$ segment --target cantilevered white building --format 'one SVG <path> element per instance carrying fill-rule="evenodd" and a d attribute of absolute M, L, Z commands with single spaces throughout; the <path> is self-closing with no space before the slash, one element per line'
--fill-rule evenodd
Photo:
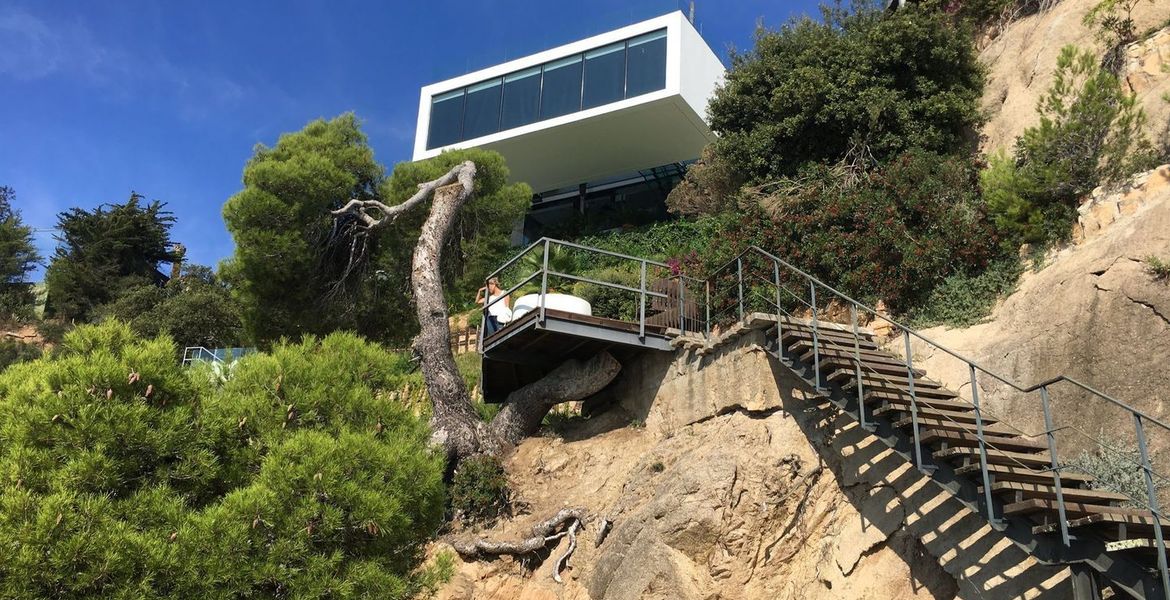
<path fill-rule="evenodd" d="M 724 66 L 682 12 L 676 12 L 427 86 L 421 92 L 413 159 L 431 158 L 446 149 L 484 147 L 504 155 L 514 180 L 528 182 L 536 193 L 531 213 L 524 226 L 525 237 L 538 237 L 554 224 L 575 218 L 590 220 L 597 226 L 614 225 L 663 210 L 662 199 L 681 176 L 684 165 L 695 159 L 713 135 L 706 121 L 706 104 L 723 77 Z"/>

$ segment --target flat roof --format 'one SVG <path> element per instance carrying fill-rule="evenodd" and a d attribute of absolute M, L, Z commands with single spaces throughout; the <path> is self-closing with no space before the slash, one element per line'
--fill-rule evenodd
<path fill-rule="evenodd" d="M 536 193 L 638 170 L 698 158 L 703 147 L 715 138 L 706 121 L 706 103 L 723 78 L 725 67 L 680 10 L 675 12 L 423 87 L 421 91 L 414 152 L 414 160 L 430 158 L 447 149 L 481 147 L 502 153 L 512 174 L 512 180 L 528 182 Z M 433 148 L 427 148 L 433 98 L 477 84 L 660 30 L 666 30 L 666 80 L 661 89 L 480 136 Z"/>

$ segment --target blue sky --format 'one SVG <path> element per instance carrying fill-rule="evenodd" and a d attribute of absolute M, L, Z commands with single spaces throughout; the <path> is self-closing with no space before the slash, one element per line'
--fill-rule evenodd
<path fill-rule="evenodd" d="M 353 111 L 360 117 L 378 160 L 389 167 L 410 157 L 420 86 L 681 8 L 684 0 L 596 0 L 592 2 L 554 2 L 533 0 L 384 2 L 207 1 L 191 3 L 158 1 L 76 2 L 5 0 L 0 6 L 0 182 L 13 188 L 24 219 L 38 229 L 38 244 L 46 258 L 54 246 L 51 229 L 60 210 L 124 201 L 132 190 L 165 202 L 178 218 L 172 237 L 188 246 L 190 260 L 211 266 L 232 253 L 232 243 L 221 219 L 221 205 L 241 187 L 241 170 L 256 143 L 273 144 L 280 133 L 298 130 L 309 120 Z M 816 12 L 816 1 L 707 0 L 697 2 L 697 23 L 709 45 L 726 61 L 728 47 L 748 48 L 756 21 L 775 27 L 793 15 Z"/>

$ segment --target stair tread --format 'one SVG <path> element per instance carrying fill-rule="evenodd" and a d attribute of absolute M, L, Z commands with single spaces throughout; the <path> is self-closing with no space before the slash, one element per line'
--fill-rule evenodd
<path fill-rule="evenodd" d="M 818 349 L 822 361 L 832 357 L 850 360 L 854 358 L 855 354 L 859 354 L 863 364 L 878 364 L 898 367 L 904 371 L 905 363 L 893 355 L 863 350 L 856 352 L 851 348 L 830 347 Z M 807 363 L 813 359 L 813 352 L 811 342 L 801 342 L 787 347 L 794 354 L 798 353 L 801 360 Z M 915 368 L 916 375 L 926 373 L 921 369 Z"/>
<path fill-rule="evenodd" d="M 971 417 L 970 422 L 956 422 L 946 418 L 923 417 L 920 410 L 918 422 L 920 427 L 949 431 L 960 431 L 975 434 L 977 430 L 973 412 L 960 414 Z M 999 424 L 992 419 L 983 417 L 983 428 L 985 435 L 1011 436 L 1019 433 L 1013 429 Z M 913 420 L 910 416 L 894 421 L 893 426 L 900 428 L 913 426 Z"/>
<path fill-rule="evenodd" d="M 886 362 L 875 362 L 868 360 L 863 356 L 860 362 L 863 372 L 897 375 L 898 374 L 905 375 L 907 371 L 903 364 L 893 364 Z M 821 358 L 822 366 L 828 365 L 836 369 L 847 370 L 850 374 L 854 374 L 855 364 L 855 359 L 851 351 L 845 356 L 832 356 L 822 353 Z M 914 368 L 915 378 L 925 376 L 925 370 Z M 812 353 L 806 353 L 810 358 Z"/>
<path fill-rule="evenodd" d="M 1129 527 L 1135 526 L 1152 530 L 1156 522 L 1151 513 L 1143 516 L 1114 513 L 1097 513 L 1080 518 L 1069 520 L 1066 525 L 1071 529 L 1096 525 L 1125 525 Z M 1033 533 L 1052 533 L 1061 530 L 1058 522 L 1037 525 L 1033 527 Z M 1170 527 L 1170 521 L 1161 518 L 1160 524 L 1164 531 Z"/>
<path fill-rule="evenodd" d="M 967 411 L 954 411 L 943 408 L 928 407 L 919 405 L 918 412 L 920 419 L 926 417 L 935 417 L 955 421 L 975 423 L 975 414 L 973 410 Z M 911 420 L 909 402 L 894 402 L 881 405 L 873 410 L 871 414 L 878 415 L 892 412 L 905 413 L 905 417 L 901 418 L 898 422 Z M 984 423 L 998 423 L 995 419 L 984 418 Z"/>
<path fill-rule="evenodd" d="M 1075 502 L 1065 500 L 1064 504 L 1066 516 L 1072 519 L 1082 518 L 1093 515 L 1112 515 L 1128 517 L 1148 517 L 1152 525 L 1153 515 L 1149 510 Z M 1004 514 L 1011 516 L 1033 514 L 1040 512 L 1058 513 L 1058 502 L 1052 499 L 1033 498 L 1008 504 L 1004 506 Z"/>
<path fill-rule="evenodd" d="M 1053 473 L 1046 471 L 1039 471 L 1025 468 L 1015 465 L 987 464 L 989 474 L 998 481 L 1053 483 Z M 1061 481 L 1070 485 L 1086 484 L 1095 480 L 1091 475 L 1069 472 L 1061 472 L 1060 477 Z M 954 470 L 957 475 L 970 475 L 979 476 L 981 469 L 977 461 L 973 464 L 958 467 Z"/>
<path fill-rule="evenodd" d="M 993 493 L 1003 493 L 1022 494 L 1025 499 L 1033 498 L 1056 499 L 1056 488 L 1048 484 L 998 481 L 990 485 Z M 1067 488 L 1062 488 L 1062 493 L 1065 500 L 1089 500 L 1121 502 L 1131 500 L 1126 495 L 1106 490 Z M 984 487 L 980 485 L 978 490 L 982 493 Z"/>
<path fill-rule="evenodd" d="M 1028 465 L 1047 466 L 1051 462 L 1047 455 L 1028 454 L 1001 450 L 987 449 L 986 453 L 988 462 L 997 464 Z M 954 447 L 936 451 L 931 455 L 937 459 L 971 458 L 978 460 L 980 456 L 980 450 L 976 448 Z"/>
<path fill-rule="evenodd" d="M 893 394 L 880 390 L 865 392 L 863 397 L 866 404 L 882 403 L 894 405 L 905 406 L 908 412 L 910 406 L 917 405 L 920 411 L 925 407 L 949 410 L 956 412 L 974 412 L 973 405 L 949 399 L 922 396 L 912 399 L 909 394 Z"/>
<path fill-rule="evenodd" d="M 843 331 L 832 328 L 820 327 L 815 331 L 819 342 L 828 339 L 847 342 L 851 348 L 856 338 L 859 345 L 867 348 L 876 349 L 880 346 L 869 336 L 862 334 L 855 338 L 851 331 Z M 814 331 L 811 326 L 786 323 L 781 326 L 781 334 L 783 339 L 806 339 L 811 340 Z"/>
<path fill-rule="evenodd" d="M 887 394 L 898 396 L 903 395 L 909 398 L 910 394 L 909 387 L 876 381 L 866 383 L 867 393 L 878 393 L 883 392 Z M 916 386 L 914 395 L 919 398 L 923 397 L 944 399 L 959 398 L 957 394 L 945 388 L 919 387 Z"/>
<path fill-rule="evenodd" d="M 1047 444 L 1037 442 L 1018 436 L 998 436 L 985 434 L 984 439 L 988 450 L 998 450 L 1043 452 L 1048 450 Z M 919 435 L 923 443 L 941 442 L 978 448 L 979 439 L 977 434 L 952 431 L 945 431 L 933 429 L 923 429 Z"/>
<path fill-rule="evenodd" d="M 901 376 L 893 374 L 878 374 L 868 371 L 863 365 L 862 377 L 864 384 L 870 387 L 895 387 L 902 390 L 902 386 L 908 386 L 909 378 L 905 376 L 904 368 Z M 949 392 L 942 383 L 925 378 L 916 377 L 914 381 L 916 393 L 926 390 L 943 390 Z M 842 383 L 842 387 L 852 387 L 856 380 L 854 368 L 844 369 L 835 369 L 825 378 L 829 379 L 843 377 L 848 378 Z"/>

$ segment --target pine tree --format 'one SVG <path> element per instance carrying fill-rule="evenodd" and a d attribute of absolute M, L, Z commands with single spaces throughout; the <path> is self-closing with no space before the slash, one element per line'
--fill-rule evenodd
<path fill-rule="evenodd" d="M 16 193 L 10 187 L 0 187 L 0 319 L 5 321 L 26 319 L 31 316 L 34 299 L 31 286 L 27 280 L 29 274 L 35 270 L 40 258 L 35 246 L 31 228 L 23 223 L 19 212 L 13 208 Z"/>
<path fill-rule="evenodd" d="M 54 316 L 65 319 L 87 320 L 95 316 L 97 308 L 111 301 L 125 289 L 146 283 L 162 284 L 166 277 L 158 271 L 160 263 L 174 261 L 169 233 L 175 219 L 160 201 L 143 202 L 143 196 L 133 192 L 128 201 L 122 204 L 104 204 L 92 211 L 76 208 L 58 214 L 58 245 L 46 272 L 46 282 L 49 298 L 49 308 Z"/>

